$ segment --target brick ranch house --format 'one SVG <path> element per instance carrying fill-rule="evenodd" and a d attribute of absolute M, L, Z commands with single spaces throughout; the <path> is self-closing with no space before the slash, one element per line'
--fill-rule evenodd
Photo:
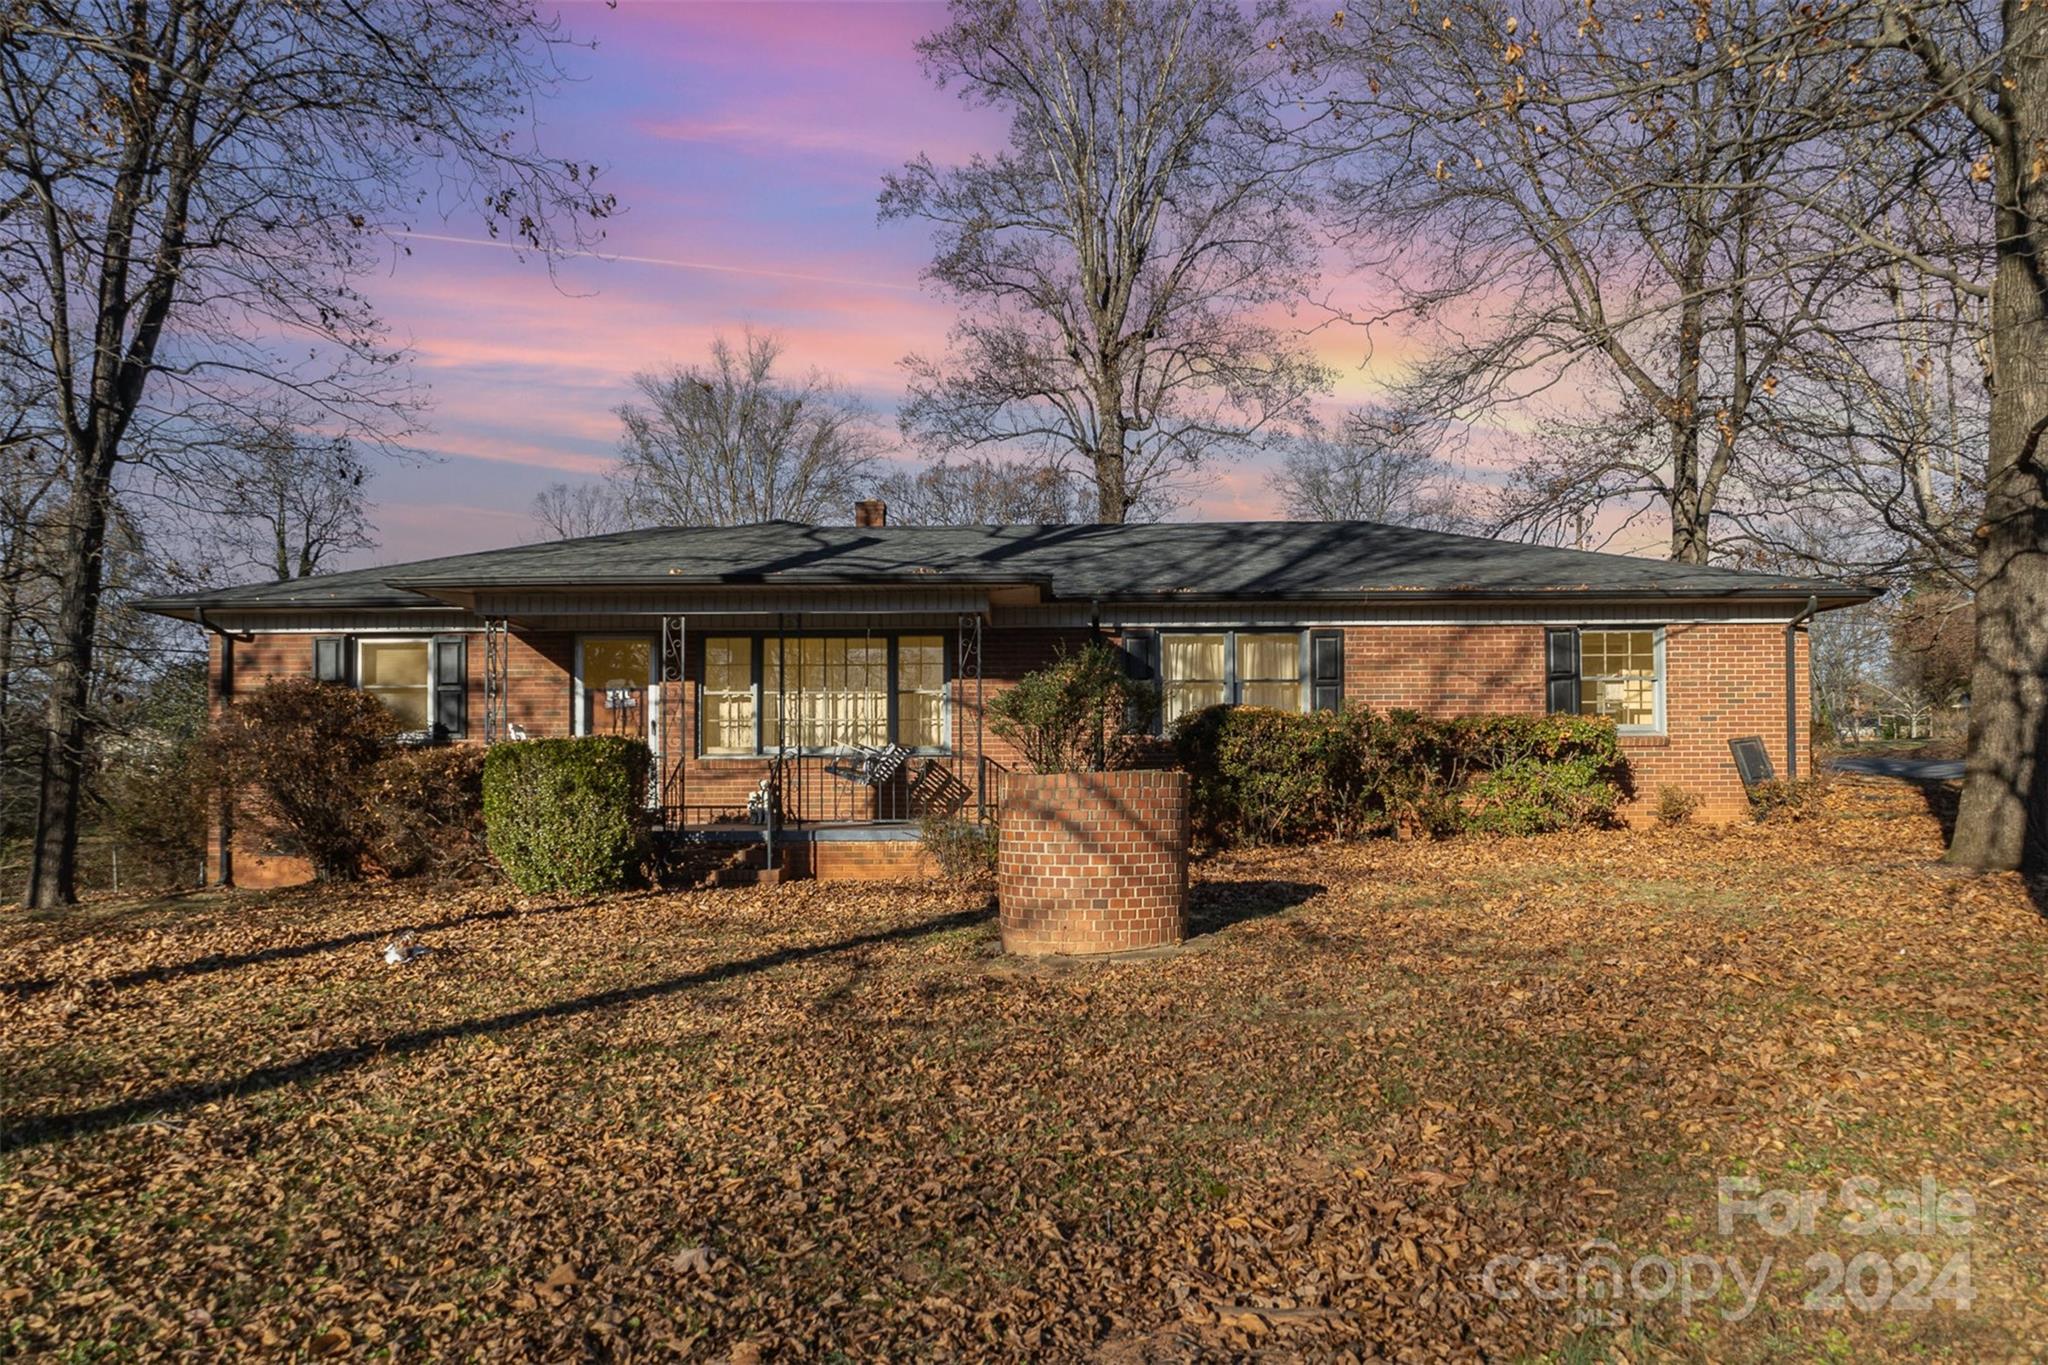
<path fill-rule="evenodd" d="M 915 821 L 929 812 L 990 810 L 1018 756 L 984 726 L 987 700 L 1028 671 L 1100 633 L 1163 689 L 1163 723 L 1219 701 L 1299 709 L 1355 705 L 1443 714 L 1566 711 L 1614 716 L 1635 775 L 1638 811 L 1666 784 L 1697 792 L 1709 818 L 1730 818 L 1746 807 L 1727 741 L 1761 735 L 1779 773 L 1811 770 L 1801 739 L 1810 715 L 1804 621 L 1873 596 L 1847 585 L 1353 522 L 949 527 L 889 527 L 881 504 L 863 503 L 852 527 L 789 523 L 641 530 L 150 600 L 145 607 L 207 629 L 216 706 L 280 677 L 311 676 L 375 693 L 422 736 L 459 743 L 607 732 L 645 737 L 659 758 L 651 800 L 665 824 L 710 840 L 780 840 L 780 857 L 820 877 L 897 876 L 924 866 Z M 256 886 L 301 878 L 305 869 L 231 834 L 208 859 L 213 878 Z"/>

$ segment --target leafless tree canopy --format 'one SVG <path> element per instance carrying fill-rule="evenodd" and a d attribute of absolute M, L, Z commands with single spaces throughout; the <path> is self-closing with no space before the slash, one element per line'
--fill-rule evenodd
<path fill-rule="evenodd" d="M 592 480 L 573 484 L 563 481 L 552 482 L 534 497 L 530 505 L 530 513 L 542 538 L 553 540 L 585 537 L 629 529 L 629 523 L 619 490 L 612 482 Z"/>
<path fill-rule="evenodd" d="M 934 79 L 1012 118 L 1007 148 L 947 169 L 921 156 L 885 182 L 880 214 L 931 223 L 938 251 L 926 277 L 962 307 L 947 355 L 910 357 L 904 432 L 939 453 L 1001 446 L 1081 472 L 1094 481 L 1099 521 L 1117 522 L 1211 460 L 1236 454 L 1297 422 L 1329 379 L 1295 335 L 1272 319 L 1304 296 L 1316 276 L 1316 252 L 1305 222 L 1309 183 L 1269 101 L 1284 58 L 1231 0 L 1044 0 L 954 0 L 948 26 L 918 44 Z"/>
<path fill-rule="evenodd" d="M 625 428 L 616 478 L 626 518 L 632 525 L 735 525 L 779 519 L 816 523 L 847 520 L 867 484 L 881 441 L 864 406 L 816 370 L 791 379 L 776 373 L 781 347 L 773 336 L 748 332 L 737 350 L 722 336 L 712 344 L 710 364 L 635 376 L 642 401 L 618 410 Z"/>
<path fill-rule="evenodd" d="M 335 567 L 334 560 L 350 551 L 373 548 L 377 543 L 369 521 L 368 486 L 370 474 L 353 441 L 344 436 L 323 436 L 302 430 L 289 411 L 273 409 L 233 428 L 224 440 L 220 457 L 208 472 L 209 495 L 198 504 L 219 545 L 225 573 L 254 572 L 276 580 L 302 578 Z"/>
<path fill-rule="evenodd" d="M 955 461 L 938 461 L 916 472 L 902 471 L 889 475 L 876 486 L 875 495 L 887 502 L 890 524 L 906 525 L 1070 524 L 1093 519 L 1094 503 L 1080 480 L 1049 464 L 998 460 L 987 456 L 973 456 Z"/>
<path fill-rule="evenodd" d="M 551 86 L 560 33 L 525 0 L 304 0 L 286 5 L 233 0 L 84 0 L 72 5 L 13 5 L 0 12 L 0 318 L 0 367 L 25 377 L 61 451 L 60 492 L 51 509 L 53 599 L 40 808 L 29 899 L 40 906 L 71 901 L 107 538 L 124 469 L 148 459 L 150 479 L 177 480 L 192 428 L 218 429 L 283 388 L 338 431 L 388 435 L 405 398 L 375 378 L 394 357 L 373 313 L 351 284 L 411 222 L 460 204 L 479 212 L 492 231 L 539 250 L 555 246 L 560 226 L 610 211 L 587 166 L 546 159 L 530 138 L 534 102 Z"/>
<path fill-rule="evenodd" d="M 1671 557 L 1703 563 L 1712 553 L 1755 554 L 1789 500 L 1769 453 L 1795 448 L 1829 468 L 1797 484 L 1804 503 L 1885 497 L 1911 475 L 1899 443 L 1925 450 L 1926 393 L 1911 436 L 1840 427 L 1843 404 L 1905 356 L 1916 377 L 1928 333 L 1954 330 L 1960 298 L 1870 281 L 1868 237 L 1938 227 L 1957 195 L 1937 168 L 1956 129 L 1932 117 L 1913 123 L 1921 154 L 1875 154 L 1897 131 L 1901 60 L 1828 43 L 1777 44 L 1768 62 L 1726 58 L 1783 36 L 1783 8 L 1754 0 L 1699 7 L 1607 8 L 1553 0 L 1508 12 L 1488 4 L 1388 7 L 1308 42 L 1333 82 L 1318 136 L 1351 152 L 1344 162 L 1341 225 L 1359 256 L 1376 266 L 1430 346 L 1402 387 L 1402 402 L 1455 430 L 1510 413 L 1539 434 L 1496 509 L 1501 525 L 1555 541 L 1654 511 L 1670 524 Z"/>
<path fill-rule="evenodd" d="M 1446 466 L 1409 440 L 1416 423 L 1398 412 L 1382 408 L 1362 408 L 1346 414 L 1334 435 L 1314 433 L 1291 444 L 1272 482 L 1289 517 L 1313 520 L 1365 520 L 1430 530 L 1471 531 L 1476 525 L 1461 503 L 1459 487 Z"/>

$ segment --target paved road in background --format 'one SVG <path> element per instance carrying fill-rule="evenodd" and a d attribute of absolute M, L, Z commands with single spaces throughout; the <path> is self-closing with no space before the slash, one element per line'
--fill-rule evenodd
<path fill-rule="evenodd" d="M 1840 772 L 1895 778 L 1915 782 L 1941 782 L 1959 780 L 1964 776 L 1964 763 L 1960 760 L 1919 759 L 1904 757 L 1845 757 L 1825 760 L 1827 767 Z"/>

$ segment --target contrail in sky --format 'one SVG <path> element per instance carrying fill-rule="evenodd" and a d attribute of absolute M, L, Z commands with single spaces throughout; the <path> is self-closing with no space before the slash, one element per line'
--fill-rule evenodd
<path fill-rule="evenodd" d="M 865 288 L 914 293 L 920 292 L 917 286 L 791 271 L 746 267 L 652 256 L 608 253 L 590 250 L 562 249 L 553 255 L 635 263 L 685 270 L 828 284 L 854 288 Z M 424 232 L 409 232 L 404 238 L 516 251 L 533 249 L 509 242 Z"/>

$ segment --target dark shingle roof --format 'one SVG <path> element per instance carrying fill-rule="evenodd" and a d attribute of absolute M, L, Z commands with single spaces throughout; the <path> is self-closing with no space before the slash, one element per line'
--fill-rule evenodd
<path fill-rule="evenodd" d="M 183 612 L 195 607 L 380 607 L 424 604 L 444 593 L 512 587 L 952 583 L 1037 585 L 1050 598 L 1077 600 L 1166 596 L 1300 598 L 1408 595 L 1493 597 L 1559 593 L 1627 597 L 1818 597 L 1831 606 L 1864 600 L 1874 594 L 1849 584 L 1495 540 L 1363 522 L 1272 522 L 1105 525 L 857 528 L 774 522 L 727 528 L 656 528 L 504 549 L 285 582 L 152 599 L 145 607 Z"/>

